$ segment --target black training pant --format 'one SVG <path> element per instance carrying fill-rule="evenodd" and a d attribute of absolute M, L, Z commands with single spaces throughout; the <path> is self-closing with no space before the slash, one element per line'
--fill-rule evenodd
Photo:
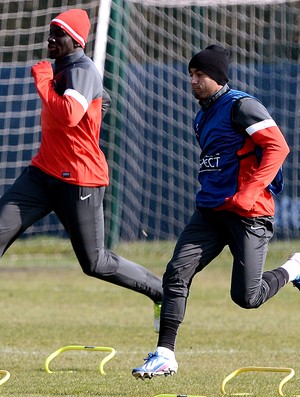
<path fill-rule="evenodd" d="M 278 292 L 278 291 L 288 280 L 287 272 L 281 268 L 271 271 L 263 272 L 269 241 L 273 235 L 273 227 L 274 221 L 273 217 L 267 217 L 246 218 L 227 211 L 216 211 L 209 209 L 196 209 L 190 220 L 180 236 L 175 248 L 173 256 L 166 269 L 163 279 L 164 294 L 162 312 L 162 325 L 164 320 L 174 321 L 178 324 L 183 320 L 186 307 L 186 303 L 193 277 L 204 268 L 215 258 L 216 258 L 227 244 L 233 256 L 233 263 L 231 283 L 231 296 L 234 302 L 245 309 L 257 308 Z"/>
<path fill-rule="evenodd" d="M 0 199 L 0 257 L 15 240 L 15 239 L 34 223 L 54 210 L 69 235 L 74 251 L 85 274 L 110 282 L 146 295 L 155 302 L 160 302 L 162 298 L 161 280 L 143 267 L 104 249 L 104 225 L 103 202 L 105 187 L 84 187 L 70 184 L 48 175 L 35 167 L 29 165 Z"/>

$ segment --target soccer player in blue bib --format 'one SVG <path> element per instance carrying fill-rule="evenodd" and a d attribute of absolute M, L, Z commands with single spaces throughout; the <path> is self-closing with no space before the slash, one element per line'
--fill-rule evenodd
<path fill-rule="evenodd" d="M 211 45 L 195 55 L 190 61 L 188 66 L 193 94 L 200 104 L 200 109 L 195 119 L 194 126 L 196 137 L 200 147 L 200 165 L 198 177 L 200 189 L 196 196 L 196 208 L 178 240 L 163 277 L 164 294 L 161 312 L 159 336 L 156 351 L 148 355 L 143 366 L 134 368 L 132 372 L 134 377 L 143 379 L 161 375 L 171 375 L 177 372 L 178 366 L 174 352 L 178 329 L 184 318 L 190 287 L 194 276 L 202 270 L 228 246 L 233 257 L 233 264 L 231 284 L 231 298 L 239 306 L 246 309 L 258 308 L 290 281 L 300 289 L 300 253 L 296 253 L 283 265 L 271 271 L 263 271 L 269 242 L 273 235 L 274 219 L 274 201 L 272 195 L 281 192 L 283 185 L 281 167 L 290 150 L 280 130 L 267 110 L 258 99 L 244 92 L 232 89 L 228 85 L 228 74 L 230 62 L 230 54 L 228 50 L 218 45 Z"/>

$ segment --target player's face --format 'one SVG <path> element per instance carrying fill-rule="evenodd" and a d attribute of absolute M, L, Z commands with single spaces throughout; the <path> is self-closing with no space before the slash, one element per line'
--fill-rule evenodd
<path fill-rule="evenodd" d="M 209 98 L 221 88 L 222 86 L 220 85 L 206 74 L 199 70 L 191 67 L 190 71 L 191 85 L 193 93 L 193 94 L 197 100 L 203 101 Z"/>
<path fill-rule="evenodd" d="M 75 48 L 73 39 L 61 28 L 55 25 L 50 25 L 50 31 L 48 39 L 48 51 L 50 59 L 59 59 L 74 52 Z"/>

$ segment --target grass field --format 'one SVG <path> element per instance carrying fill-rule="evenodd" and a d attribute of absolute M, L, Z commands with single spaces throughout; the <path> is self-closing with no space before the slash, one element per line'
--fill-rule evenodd
<path fill-rule="evenodd" d="M 78 264 L 67 240 L 45 239 L 36 239 L 16 242 L 1 260 L 0 271 L 0 369 L 10 371 L 11 378 L 0 387 L 0 396 L 62 396 L 153 397 L 160 394 L 167 394 L 215 397 L 221 396 L 220 388 L 222 380 L 235 369 L 246 366 L 276 366 L 293 368 L 296 374 L 282 389 L 286 396 L 300 395 L 299 324 L 299 292 L 290 284 L 260 309 L 247 311 L 234 305 L 229 296 L 231 257 L 227 250 L 205 270 L 195 278 L 188 303 L 186 318 L 179 331 L 176 353 L 180 371 L 174 377 L 158 378 L 143 382 L 135 380 L 131 374 L 131 368 L 141 364 L 149 351 L 153 351 L 156 345 L 157 337 L 152 328 L 152 303 L 146 298 L 127 290 L 84 276 Z M 161 276 L 172 251 L 173 243 L 139 243 L 119 245 L 115 251 L 152 269 L 154 273 Z M 227 395 L 242 392 L 251 392 L 252 396 L 263 397 L 278 396 L 278 384 L 286 374 L 278 373 L 245 373 L 237 376 L 226 385 Z M 99 375 L 99 363 L 107 353 L 95 352 L 65 352 L 52 361 L 51 368 L 56 373 L 48 374 L 44 369 L 44 362 L 49 355 L 60 347 L 71 344 L 114 347 L 117 352 L 114 358 L 105 365 L 106 376 Z M 300 242 L 274 242 L 270 246 L 266 268 L 270 269 L 284 262 L 291 253 L 300 248 Z"/>

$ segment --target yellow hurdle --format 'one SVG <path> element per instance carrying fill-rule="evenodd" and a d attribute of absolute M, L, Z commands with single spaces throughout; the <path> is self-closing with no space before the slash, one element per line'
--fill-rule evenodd
<path fill-rule="evenodd" d="M 0 370 L 0 374 L 5 376 L 1 379 L 0 380 L 0 385 L 4 384 L 10 377 L 10 373 L 8 371 L 4 370 Z"/>
<path fill-rule="evenodd" d="M 238 369 L 234 371 L 225 378 L 222 383 L 221 387 L 221 391 L 224 396 L 226 394 L 225 389 L 225 385 L 234 377 L 240 373 L 245 372 L 255 372 L 253 371 L 260 372 L 288 372 L 288 374 L 280 383 L 278 387 L 278 392 L 280 396 L 284 396 L 284 395 L 282 391 L 283 386 L 295 375 L 295 371 L 291 368 L 277 367 L 257 367 L 252 366 L 248 367 L 243 367 Z M 249 395 L 251 393 L 234 393 L 234 395 Z M 230 395 L 233 395 L 231 392 Z"/>
<path fill-rule="evenodd" d="M 189 395 L 183 394 L 185 395 L 179 394 L 180 395 L 176 394 L 161 394 L 154 396 L 157 397 L 205 397 L 207 396 L 193 395 Z"/>
<path fill-rule="evenodd" d="M 73 345 L 69 345 L 60 348 L 47 357 L 44 364 L 45 371 L 48 373 L 52 373 L 56 371 L 51 371 L 49 367 L 51 361 L 56 357 L 63 352 L 73 350 L 95 351 L 104 351 L 111 352 L 105 358 L 101 360 L 99 367 L 99 370 L 101 375 L 105 375 L 104 368 L 103 368 L 105 363 L 106 363 L 113 358 L 116 353 L 115 349 L 111 347 L 93 346 Z"/>

